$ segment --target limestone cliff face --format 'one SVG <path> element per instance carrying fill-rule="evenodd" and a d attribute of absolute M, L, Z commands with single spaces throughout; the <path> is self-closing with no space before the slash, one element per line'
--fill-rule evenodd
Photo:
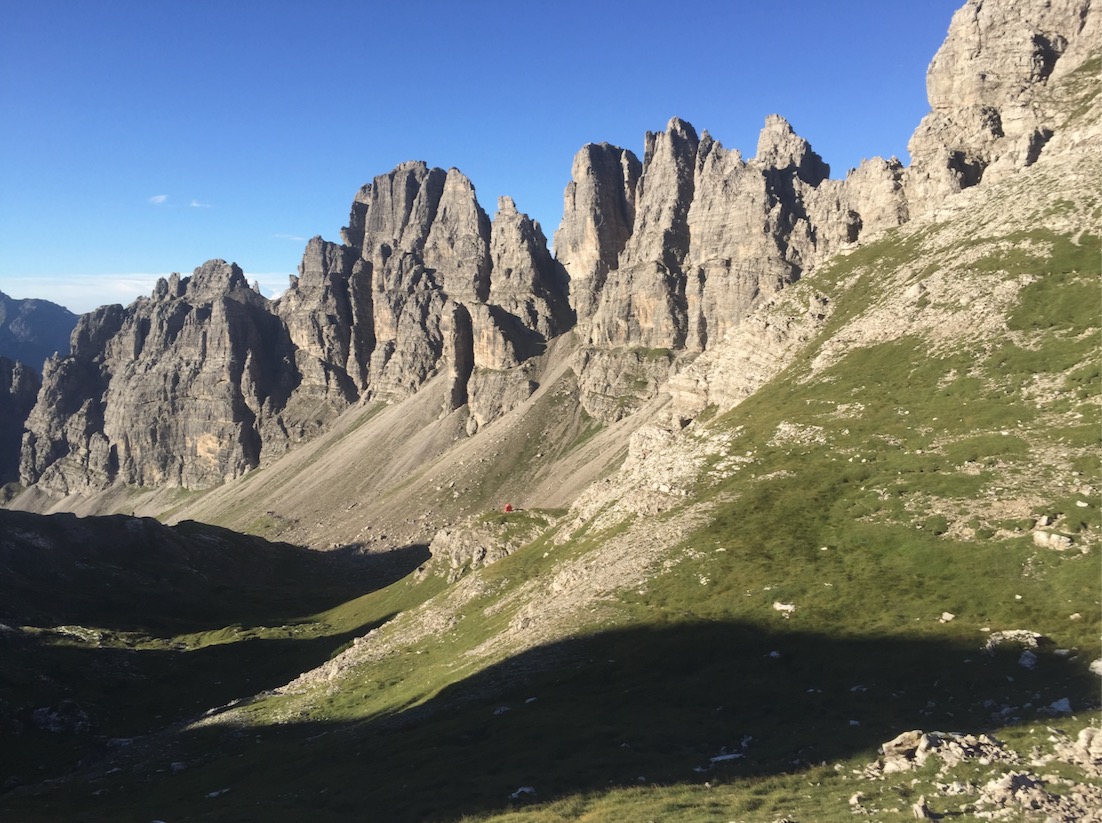
<path fill-rule="evenodd" d="M 1081 65 L 1089 48 L 1097 48 L 1100 36 L 1097 11 L 1092 13 L 1090 0 L 1002 0 L 998 2 L 969 1 L 954 14 L 945 42 L 934 57 L 927 75 L 927 91 L 932 110 L 919 125 L 908 147 L 913 160 L 907 176 L 907 195 L 915 212 L 936 206 L 942 198 L 987 179 L 993 181 L 1035 163 L 1053 135 L 1065 125 L 1066 113 L 1048 94 L 1050 83 Z"/>
<path fill-rule="evenodd" d="M 592 316 L 609 271 L 617 267 L 619 256 L 632 234 L 635 218 L 636 188 L 642 167 L 636 156 L 627 150 L 601 143 L 584 146 L 574 158 L 570 181 L 564 193 L 564 210 L 561 225 L 554 238 L 556 258 L 569 273 L 572 304 L 581 318 Z"/>
<path fill-rule="evenodd" d="M 531 390 L 525 378 L 507 379 L 509 402 L 503 401 L 503 378 L 484 379 L 483 372 L 509 370 L 542 351 L 547 339 L 566 331 L 571 322 L 565 273 L 551 257 L 541 227 L 519 212 L 511 199 L 502 198 L 493 224 L 478 203 L 473 185 L 457 170 L 429 169 L 424 163 L 406 163 L 360 190 L 343 238 L 355 261 L 348 279 L 355 304 L 353 325 L 361 344 L 357 351 L 361 387 L 368 397 L 395 400 L 409 396 L 437 371 L 446 371 L 449 384 L 444 401 L 446 411 L 470 403 L 475 428 L 527 397 Z"/>
<path fill-rule="evenodd" d="M 867 163 L 846 182 L 829 180 L 829 168 L 783 118 L 771 116 L 762 131 L 756 157 L 748 161 L 678 118 L 671 120 L 666 131 L 646 136 L 644 159 L 638 176 L 622 173 L 627 166 L 612 161 L 629 153 L 606 146 L 587 146 L 574 158 L 573 179 L 566 192 L 563 226 L 556 235 L 558 257 L 570 274 L 579 335 L 588 349 L 577 362 L 586 409 L 604 419 L 616 419 L 653 394 L 678 361 L 676 353 L 702 352 L 732 333 L 760 301 L 796 279 L 819 258 L 858 239 L 863 231 L 898 225 L 906 216 L 897 163 Z M 614 209 L 613 232 L 593 209 L 609 200 L 626 207 Z M 634 191 L 618 194 L 634 178 Z"/>
<path fill-rule="evenodd" d="M 569 273 L 580 338 L 587 348 L 576 364 L 586 410 L 605 419 L 617 419 L 652 395 L 664 362 L 669 376 L 693 358 L 738 334 L 744 345 L 754 346 L 739 329 L 749 315 L 828 256 L 938 206 L 946 198 L 985 179 L 993 181 L 1033 164 L 1049 147 L 1097 139 L 1097 118 L 1068 117 L 1068 109 L 1091 105 L 1089 95 L 1069 106 L 1067 87 L 1053 87 L 1082 67 L 1102 38 L 1089 0 L 970 0 L 954 17 L 946 40 L 930 65 L 927 86 L 932 109 L 911 139 L 912 166 L 905 169 L 898 159 L 869 159 L 842 180 L 829 178 L 829 168 L 781 116 L 767 118 L 754 158 L 747 160 L 678 118 L 671 120 L 665 132 L 647 135 L 642 168 L 635 172 L 630 152 L 603 144 L 586 146 L 575 157 L 560 230 L 556 234 L 556 254 Z"/>
<path fill-rule="evenodd" d="M 280 443 L 299 422 L 288 415 L 287 402 L 303 379 L 295 367 L 294 347 L 267 300 L 249 288 L 239 267 L 212 260 L 186 278 L 161 279 L 151 297 L 139 299 L 131 307 L 107 306 L 82 317 L 72 336 L 72 355 L 48 361 L 39 400 L 28 420 L 21 465 L 23 480 L 60 494 L 98 489 L 117 481 L 137 485 L 163 485 L 202 488 L 235 477 L 258 464 L 266 436 Z"/>
<path fill-rule="evenodd" d="M 536 387 L 518 366 L 543 349 L 548 338 L 566 331 L 572 320 L 563 270 L 550 256 L 540 227 L 503 200 L 493 228 L 463 174 L 408 162 L 358 192 L 342 245 L 315 238 L 308 243 L 299 271 L 280 300 L 271 302 L 249 287 L 237 265 L 211 260 L 188 277 L 162 278 L 151 295 L 128 307 L 108 306 L 82 317 L 73 333 L 71 355 L 47 361 L 40 400 L 29 415 L 19 467 L 23 481 L 57 494 L 93 491 L 117 482 L 143 486 L 209 487 L 240 475 L 322 430 L 350 404 L 367 399 L 394 400 L 409 396 L 436 374 L 448 375 L 442 412 L 469 404 L 472 432 L 527 398 Z"/>

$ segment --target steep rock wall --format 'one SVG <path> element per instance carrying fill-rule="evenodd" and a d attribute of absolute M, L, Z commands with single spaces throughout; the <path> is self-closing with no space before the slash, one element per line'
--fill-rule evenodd
<path fill-rule="evenodd" d="M 867 160 L 841 180 L 831 180 L 828 166 L 781 116 L 769 116 L 750 161 L 675 117 L 664 132 L 647 135 L 641 168 L 627 150 L 603 144 L 586 145 L 575 157 L 564 199 L 563 225 L 555 236 L 556 254 L 570 275 L 579 336 L 586 348 L 576 363 L 586 411 L 610 421 L 629 413 L 657 390 L 653 365 L 668 364 L 667 377 L 736 334 L 741 346 L 755 346 L 739 327 L 759 307 L 826 257 L 933 209 L 965 188 L 1014 174 L 1068 141 L 1078 145 L 1093 138 L 1091 128 L 1068 114 L 1068 93 L 1058 86 L 1096 54 L 1102 34 L 1089 0 L 970 0 L 954 16 L 945 42 L 930 65 L 927 81 L 931 109 L 908 144 L 913 164 L 907 169 L 896 158 Z M 640 353 L 649 353 L 652 367 L 644 380 L 639 373 Z M 632 391 L 620 377 L 635 374 Z"/>
<path fill-rule="evenodd" d="M 71 354 L 47 361 L 40 398 L 29 416 L 19 464 L 22 481 L 57 495 L 92 492 L 118 482 L 140 486 L 210 487 L 240 475 L 318 433 L 351 404 L 364 400 L 395 401 L 409 396 L 440 371 L 450 378 L 441 405 L 446 413 L 470 403 L 472 432 L 527 398 L 536 387 L 518 367 L 572 323 L 564 271 L 549 255 L 541 228 L 504 199 L 494 226 L 477 202 L 472 184 L 460 173 L 408 162 L 362 188 L 355 198 L 342 245 L 315 238 L 307 244 L 299 270 L 280 299 L 272 302 L 250 287 L 237 265 L 211 260 L 188 277 L 162 278 L 151 295 L 127 307 L 107 306 L 80 318 L 72 337 Z"/>

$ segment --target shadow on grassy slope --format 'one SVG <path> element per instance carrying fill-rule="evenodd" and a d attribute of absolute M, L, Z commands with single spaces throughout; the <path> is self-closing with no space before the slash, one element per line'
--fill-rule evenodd
<path fill-rule="evenodd" d="M 132 757 L 118 774 L 61 786 L 37 796 L 8 795 L 0 804 L 23 820 L 65 819 L 77 808 L 85 821 L 122 819 L 447 821 L 620 786 L 731 781 L 740 777 L 777 774 L 874 751 L 877 745 L 910 728 L 975 731 L 1000 726 L 1067 696 L 1077 709 L 1097 702 L 1097 685 L 1084 664 L 1042 650 L 1034 671 L 1018 666 L 1019 648 L 984 654 L 977 643 L 891 637 L 835 637 L 778 627 L 723 623 L 692 623 L 661 628 L 623 629 L 531 650 L 449 687 L 419 706 L 358 724 L 290 723 L 273 726 L 208 728 L 183 735 L 170 747 Z M 536 792 L 514 801 L 509 795 L 525 785 Z M 188 768 L 173 775 L 170 761 L 186 762 Z"/>
<path fill-rule="evenodd" d="M 341 645 L 386 623 L 393 615 L 337 633 L 297 639 L 252 638 L 192 649 L 100 647 L 55 644 L 53 638 L 0 634 L 0 658 L 5 662 L 0 677 L 0 725 L 11 744 L 0 747 L 0 787 L 53 777 L 85 762 L 92 762 L 111 750 L 111 740 L 140 736 L 196 716 L 206 710 L 286 684 L 300 672 L 323 664 Z"/>
<path fill-rule="evenodd" d="M 38 515 L 0 510 L 0 730 L 6 743 L 0 746 L 0 786 L 50 778 L 105 752 L 108 739 L 143 735 L 194 716 L 207 708 L 272 689 L 321 664 L 352 639 L 380 626 L 394 615 L 381 607 L 361 614 L 353 608 L 334 614 L 325 612 L 395 583 L 430 557 L 426 546 L 408 546 L 382 555 L 360 555 L 354 548 L 324 553 L 267 541 L 194 522 L 167 528 L 156 521 L 122 516 L 81 518 L 71 515 Z"/>
<path fill-rule="evenodd" d="M 380 555 L 360 555 L 355 546 L 328 552 L 318 552 L 191 521 L 168 527 L 150 518 L 134 518 L 121 515 L 83 518 L 70 514 L 38 515 L 0 509 L 0 623 L 44 627 L 74 625 L 168 637 L 184 633 L 216 630 L 231 624 L 242 626 L 284 623 L 334 607 L 356 596 L 387 587 L 429 559 L 427 546 L 410 546 Z"/>

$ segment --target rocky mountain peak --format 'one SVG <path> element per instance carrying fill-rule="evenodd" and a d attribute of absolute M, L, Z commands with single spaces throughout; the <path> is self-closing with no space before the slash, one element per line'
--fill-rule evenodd
<path fill-rule="evenodd" d="M 945 197 L 985 180 L 995 181 L 1035 163 L 1055 132 L 1065 125 L 1061 104 L 1048 93 L 1049 79 L 1080 66 L 1092 44 L 1097 45 L 1102 34 L 1089 0 L 1008 0 L 998 3 L 970 0 L 954 14 L 946 39 L 932 60 L 927 75 L 927 91 L 932 110 L 921 122 L 908 145 L 913 164 L 908 175 L 907 194 L 913 214 L 939 202 Z"/>
<path fill-rule="evenodd" d="M 797 135 L 788 121 L 780 115 L 773 114 L 768 116 L 759 138 L 755 160 L 761 167 L 772 168 L 782 171 L 794 171 L 805 183 L 815 186 L 830 176 L 830 167 L 812 149 L 807 140 Z"/>
<path fill-rule="evenodd" d="M 180 281 L 185 288 L 188 298 L 195 301 L 212 300 L 237 288 L 250 289 L 249 284 L 241 268 L 234 263 L 228 263 L 220 258 L 208 261 L 194 271 L 193 275 Z"/>
<path fill-rule="evenodd" d="M 187 277 L 161 278 L 151 294 L 128 307 L 106 306 L 81 318 L 73 335 L 73 355 L 49 364 L 41 398 L 29 418 L 21 465 L 23 480 L 59 494 L 100 489 L 116 482 L 201 488 L 232 479 L 320 432 L 349 405 L 362 400 L 400 401 L 441 374 L 444 414 L 468 404 L 472 431 L 526 399 L 535 385 L 515 368 L 544 349 L 547 339 L 566 330 L 571 322 L 565 273 L 549 254 L 542 230 L 507 200 L 493 225 L 478 202 L 472 182 L 457 169 L 444 170 L 416 161 L 402 164 L 357 190 L 341 245 L 316 237 L 308 242 L 298 271 L 279 300 L 270 302 L 250 286 L 241 267 L 223 260 L 209 260 Z"/>
<path fill-rule="evenodd" d="M 593 143 L 582 147 L 573 158 L 570 181 L 564 193 L 564 210 L 561 224 L 554 237 L 555 257 L 569 274 L 572 303 L 580 318 L 591 316 L 608 273 L 618 265 L 618 259 L 633 231 L 635 219 L 636 188 L 643 166 L 633 152 L 605 143 Z"/>

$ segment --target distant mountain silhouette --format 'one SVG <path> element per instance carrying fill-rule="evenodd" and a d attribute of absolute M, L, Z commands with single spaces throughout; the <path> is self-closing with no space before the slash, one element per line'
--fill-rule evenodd
<path fill-rule="evenodd" d="M 0 291 L 0 355 L 19 361 L 41 374 L 45 360 L 56 352 L 66 356 L 69 352 L 69 337 L 76 324 L 78 316 L 64 307 L 46 300 L 32 299 L 14 299 Z"/>

